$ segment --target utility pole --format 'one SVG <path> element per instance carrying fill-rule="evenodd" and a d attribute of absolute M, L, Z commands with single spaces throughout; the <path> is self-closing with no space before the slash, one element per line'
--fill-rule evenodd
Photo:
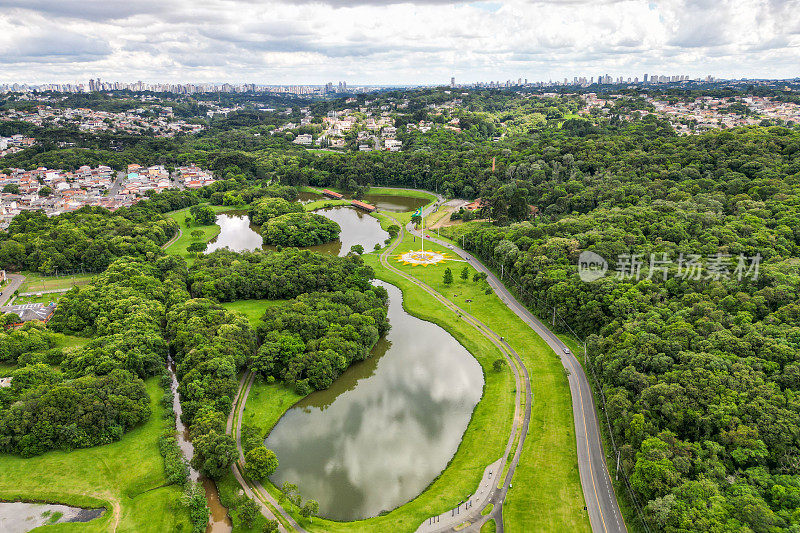
<path fill-rule="evenodd" d="M 553 327 L 555 327 L 556 317 L 556 308 L 554 305 L 553 312 L 553 316 L 552 323 Z"/>
<path fill-rule="evenodd" d="M 620 463 L 620 451 L 617 451 L 617 458 L 615 474 L 615 480 L 618 480 L 618 476 Z"/>

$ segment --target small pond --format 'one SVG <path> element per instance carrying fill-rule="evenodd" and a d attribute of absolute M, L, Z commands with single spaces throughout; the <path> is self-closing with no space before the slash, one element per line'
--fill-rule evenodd
<path fill-rule="evenodd" d="M 71 522 L 87 522 L 100 516 L 104 513 L 104 508 L 94 509 L 88 509 L 57 504 L 17 502 L 0 502 L 0 531 L 7 533 L 24 533 L 44 525 Z"/>
<path fill-rule="evenodd" d="M 375 244 L 382 244 L 390 236 L 381 227 L 377 219 L 352 207 L 340 206 L 321 210 L 314 211 L 338 223 L 342 229 L 339 239 L 325 244 L 309 247 L 307 249 L 318 252 L 341 256 L 346 255 L 354 244 L 361 244 L 367 252 L 374 249 Z M 220 226 L 221 230 L 217 237 L 208 243 L 207 253 L 220 248 L 227 247 L 234 251 L 240 251 L 260 249 L 274 250 L 275 247 L 264 245 L 257 226 L 251 225 L 246 211 L 233 211 L 217 215 L 216 223 Z"/>
<path fill-rule="evenodd" d="M 374 348 L 370 358 L 351 367 L 329 389 L 311 394 L 287 411 L 270 433 L 264 444 L 278 455 L 280 466 L 271 480 L 278 486 L 287 481 L 296 484 L 304 498 L 312 498 L 320 502 L 320 515 L 337 520 L 353 520 L 374 516 L 402 505 L 420 494 L 444 469 L 456 451 L 476 405 L 482 394 L 483 376 L 481 367 L 468 351 L 442 328 L 409 315 L 402 307 L 402 294 L 397 287 L 381 283 L 390 292 L 389 318 L 392 329 Z"/>

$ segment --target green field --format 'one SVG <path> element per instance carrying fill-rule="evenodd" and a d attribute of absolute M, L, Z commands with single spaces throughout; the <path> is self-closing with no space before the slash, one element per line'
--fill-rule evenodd
<path fill-rule="evenodd" d="M 64 293 L 51 293 L 47 294 L 43 294 L 42 296 L 20 296 L 15 298 L 12 305 L 33 304 L 37 303 L 47 305 L 52 302 L 55 303 L 59 300 Z"/>
<path fill-rule="evenodd" d="M 250 322 L 253 326 L 259 321 L 268 307 L 272 307 L 286 303 L 289 300 L 276 300 L 253 299 L 249 300 L 242 300 L 220 304 L 226 309 L 240 312 L 247 316 Z"/>
<path fill-rule="evenodd" d="M 418 498 L 383 516 L 355 522 L 336 522 L 318 518 L 311 523 L 299 517 L 290 504 L 285 506 L 303 527 L 311 531 L 413 531 L 427 518 L 452 508 L 475 490 L 486 466 L 501 457 L 510 431 L 514 406 L 515 389 L 513 375 L 509 369 L 496 373 L 491 367 L 493 360 L 503 356 L 492 343 L 421 289 L 398 275 L 380 267 L 375 269 L 379 278 L 397 285 L 403 291 L 405 308 L 409 313 L 442 326 L 469 350 L 482 365 L 486 379 L 483 396 L 476 408 L 458 450 L 448 466 Z M 291 390 L 281 385 L 255 384 L 246 405 L 244 423 L 267 429 L 272 427 L 280 417 L 299 397 Z M 378 265 L 377 255 L 365 255 L 365 261 L 373 266 Z M 277 489 L 270 484 L 266 487 L 277 497 Z"/>
<path fill-rule="evenodd" d="M 194 259 L 194 254 L 187 252 L 187 247 L 194 242 L 208 242 L 218 235 L 220 231 L 220 227 L 216 224 L 205 226 L 198 226 L 194 225 L 187 227 L 185 221 L 186 217 L 191 215 L 189 213 L 189 208 L 178 210 L 166 214 L 166 216 L 176 221 L 179 225 L 181 233 L 180 237 L 165 248 L 166 253 L 180 256 L 185 258 L 190 265 Z M 211 206 L 217 213 L 239 209 L 228 206 Z M 191 236 L 191 233 L 196 230 L 200 230 L 203 234 L 197 239 Z"/>
<path fill-rule="evenodd" d="M 56 346 L 60 348 L 81 347 L 88 343 L 91 339 L 87 338 L 68 335 L 61 333 L 53 333 L 56 338 Z"/>
<path fill-rule="evenodd" d="M 24 271 L 20 273 L 25 276 L 27 280 L 20 286 L 19 293 L 30 292 L 34 292 L 46 290 L 68 289 L 75 285 L 87 284 L 95 274 L 80 274 L 68 276 L 46 276 L 36 272 Z"/>
<path fill-rule="evenodd" d="M 565 373 L 558 357 L 541 338 L 520 319 L 494 294 L 485 294 L 486 282 L 472 283 L 472 276 L 476 271 L 464 261 L 450 261 L 441 265 L 426 267 L 404 266 L 393 258 L 394 266 L 420 279 L 475 316 L 501 335 L 518 352 L 529 372 L 534 398 L 530 423 L 520 462 L 515 472 L 514 486 L 509 492 L 503 508 L 506 531 L 590 531 L 588 515 L 583 511 L 584 501 L 578 469 L 570 390 Z M 411 249 L 419 249 L 419 238 L 414 244 L 407 234 L 393 256 Z M 454 284 L 448 288 L 443 283 L 443 272 L 448 265 L 453 272 Z M 425 248 L 447 252 L 446 248 L 426 242 Z M 460 270 L 468 265 L 468 281 L 460 280 Z M 377 256 L 370 253 L 368 262 L 376 268 Z"/>
<path fill-rule="evenodd" d="M 417 198 L 424 198 L 432 201 L 436 201 L 436 196 L 424 191 L 419 190 L 385 187 L 370 187 L 365 194 L 378 194 L 390 196 L 403 196 Z"/>
<path fill-rule="evenodd" d="M 47 531 L 116 532 L 140 532 L 191 531 L 188 514 L 179 502 L 181 490 L 177 485 L 164 487 L 163 460 L 159 453 L 157 441 L 166 424 L 159 400 L 163 393 L 156 377 L 146 381 L 151 400 L 152 414 L 145 424 L 126 433 L 121 441 L 108 445 L 68 452 L 52 451 L 40 456 L 25 459 L 9 455 L 0 455 L 0 499 L 13 501 L 18 499 L 37 500 L 92 507 L 104 506 L 109 510 L 99 518 L 88 523 L 60 524 L 47 527 Z"/>
<path fill-rule="evenodd" d="M 256 426 L 267 432 L 271 430 L 283 414 L 302 397 L 292 388 L 280 383 L 269 384 L 257 379 L 252 385 L 243 416 L 243 425 Z"/>

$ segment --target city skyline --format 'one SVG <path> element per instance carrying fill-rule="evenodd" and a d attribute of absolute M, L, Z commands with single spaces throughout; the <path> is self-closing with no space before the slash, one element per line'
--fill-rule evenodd
<path fill-rule="evenodd" d="M 98 77 L 125 82 L 163 83 L 176 81 L 322 85 L 332 80 L 353 80 L 353 85 L 446 85 L 452 76 L 464 84 L 485 80 L 557 80 L 608 72 L 626 79 L 648 72 L 678 72 L 693 79 L 712 74 L 721 78 L 792 78 L 798 75 L 796 61 L 800 38 L 799 0 L 726 2 L 541 1 L 455 2 L 427 0 L 399 3 L 388 0 L 331 0 L 316 2 L 256 4 L 242 0 L 212 0 L 199 7 L 185 0 L 129 2 L 101 1 L 7 0 L 0 16 L 0 63 L 4 75 L 0 83 L 75 83 Z"/>

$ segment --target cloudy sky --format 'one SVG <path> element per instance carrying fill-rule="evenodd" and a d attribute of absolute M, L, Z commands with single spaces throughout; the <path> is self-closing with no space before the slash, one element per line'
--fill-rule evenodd
<path fill-rule="evenodd" d="M 509 0 L 466 2 L 437 0 L 167 0 L 0 0 L 0 83 L 83 82 L 94 76 L 110 81 L 263 83 L 268 84 L 338 82 L 378 84 L 446 83 L 452 75 L 459 82 L 527 78 L 532 81 L 607 74 L 638 77 L 645 73 L 782 78 L 800 76 L 800 0 L 676 0 L 660 1 L 574 0 Z"/>

